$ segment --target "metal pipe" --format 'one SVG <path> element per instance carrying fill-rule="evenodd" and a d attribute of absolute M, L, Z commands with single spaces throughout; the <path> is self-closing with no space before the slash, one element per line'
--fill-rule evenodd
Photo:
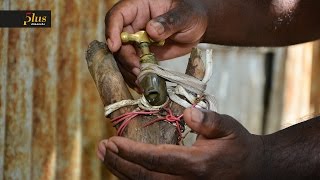
<path fill-rule="evenodd" d="M 164 79 L 153 73 L 149 73 L 139 82 L 144 91 L 144 95 L 146 99 L 150 104 L 154 106 L 158 106 L 164 104 L 167 100 L 168 97 L 167 92 L 166 84 Z M 133 42 L 137 43 L 142 54 L 140 57 L 141 64 L 146 63 L 158 64 L 157 63 L 157 61 L 153 53 L 151 53 L 149 47 L 151 44 L 162 45 L 164 44 L 164 41 L 156 42 L 150 39 L 146 31 L 139 31 L 139 32 L 132 34 L 130 34 L 126 32 L 122 32 L 121 35 L 121 39 L 123 43 L 132 42 Z"/>

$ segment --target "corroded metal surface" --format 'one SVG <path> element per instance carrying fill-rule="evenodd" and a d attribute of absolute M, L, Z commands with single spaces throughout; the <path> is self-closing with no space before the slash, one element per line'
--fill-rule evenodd
<path fill-rule="evenodd" d="M 8 54 L 7 74 L 6 111 L 5 149 L 4 172 L 4 179 L 30 179 L 31 165 L 31 152 L 32 129 L 33 90 L 33 83 L 34 67 L 33 63 L 34 48 L 30 46 L 34 40 L 35 35 L 34 33 L 34 29 L 12 28 L 9 31 Z M 25 1 L 10 1 L 10 9 L 34 9 L 33 3 Z"/>
<path fill-rule="evenodd" d="M 320 115 L 320 41 L 318 41 L 314 43 L 313 48 L 313 54 L 312 73 L 311 81 L 312 82 L 311 87 L 311 106 L 312 110 L 315 115 Z"/>
<path fill-rule="evenodd" d="M 93 39 L 104 39 L 104 17 L 108 9 L 114 2 L 101 0 L 91 2 L 75 0 L 71 1 L 53 0 L 42 2 L 32 0 L 26 1 L 12 1 L 6 0 L 0 2 L 0 9 L 22 9 L 47 9 L 52 11 L 52 27 L 47 29 L 17 28 L 8 29 L 4 28 L 0 29 L 0 145 L 0 179 L 98 179 L 105 178 L 109 179 L 110 175 L 102 165 L 95 153 L 97 145 L 100 140 L 109 136 L 111 131 L 107 128 L 107 122 L 103 119 L 102 105 L 85 64 L 84 53 L 89 41 Z"/>
<path fill-rule="evenodd" d="M 285 128 L 289 126 L 309 119 L 320 114 L 320 70 L 320 50 L 319 41 L 316 41 L 292 46 L 288 48 L 285 71 L 285 82 L 283 91 L 284 91 L 284 100 L 283 107 L 284 105 L 283 115 L 282 128 Z"/>
<path fill-rule="evenodd" d="M 283 118 L 281 124 L 281 128 L 285 128 L 305 120 L 310 116 L 310 96 L 311 88 L 312 60 L 312 51 L 313 43 L 308 43 L 292 46 L 288 48 L 287 53 L 286 65 L 285 70 L 284 95 L 284 101 Z"/>
<path fill-rule="evenodd" d="M 59 31 L 57 24 L 57 16 L 55 16 L 58 12 L 58 1 L 50 1 L 48 2 L 36 3 L 36 9 L 50 9 L 53 15 L 52 18 L 52 28 L 42 29 L 35 29 L 35 43 L 33 46 L 35 52 L 33 56 L 35 73 L 34 72 L 33 89 L 33 115 L 32 148 L 32 166 L 31 179 L 55 179 L 56 158 L 57 158 L 56 146 L 57 104 L 57 74 L 58 46 Z"/>
<path fill-rule="evenodd" d="M 82 134 L 81 175 L 81 179 L 85 180 L 90 179 L 100 179 L 104 177 L 109 179 L 110 173 L 106 172 L 107 170 L 96 156 L 96 148 L 98 145 L 99 141 L 106 138 L 107 134 L 113 134 L 113 129 L 111 124 L 104 117 L 103 107 L 98 92 L 89 72 L 84 57 L 80 59 L 81 63 L 81 84 L 82 92 L 81 119 Z M 82 19 L 87 19 L 86 23 L 81 23 L 82 32 L 81 33 L 82 38 L 81 49 L 83 50 L 87 49 L 89 43 L 94 39 L 104 40 L 104 16 L 106 12 L 106 0 L 101 0 L 95 4 L 91 1 L 84 1 L 81 6 L 87 10 L 81 13 Z"/>
<path fill-rule="evenodd" d="M 4 179 L 3 178 L 4 170 L 4 160 L 5 140 L 5 127 L 6 123 L 5 119 L 6 107 L 6 95 L 7 75 L 7 65 L 8 37 L 8 29 L 6 29 L 2 28 L 1 30 L 0 28 L 0 180 Z M 8 1 L 4 1 L 0 2 L 0 9 L 8 9 L 9 5 Z"/>
<path fill-rule="evenodd" d="M 0 32 L 2 35 L 0 39 L 0 48 L 1 52 L 0 57 L 1 61 L 0 62 L 0 175 L 0 180 L 2 179 L 4 163 L 4 159 L 5 141 L 5 127 L 6 123 L 5 122 L 6 102 L 6 89 L 7 81 L 6 83 L 7 73 L 7 52 L 8 30 L 3 28 Z"/>
<path fill-rule="evenodd" d="M 58 134 L 57 139 L 57 157 L 56 179 L 67 179 L 71 177 L 78 179 L 80 178 L 81 166 L 81 124 L 81 95 L 80 72 L 80 61 L 83 57 L 80 44 L 81 42 L 81 28 L 80 24 L 81 22 L 79 16 L 81 12 L 81 3 L 76 0 L 67 1 L 61 0 L 59 2 L 59 16 L 62 18 L 59 24 L 59 42 L 60 46 L 58 47 L 59 55 L 57 62 L 58 72 L 57 95 L 58 99 L 57 114 L 57 130 Z M 69 13 L 71 9 L 73 13 Z"/>

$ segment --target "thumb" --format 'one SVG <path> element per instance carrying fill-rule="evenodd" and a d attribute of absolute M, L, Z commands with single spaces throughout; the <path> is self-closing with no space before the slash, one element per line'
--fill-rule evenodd
<path fill-rule="evenodd" d="M 190 23 L 190 18 L 188 21 L 188 16 L 184 7 L 179 5 L 177 6 L 166 13 L 155 18 L 151 20 L 147 23 L 146 29 L 148 33 L 153 40 L 158 41 L 166 39 L 172 35 L 187 28 Z"/>
<path fill-rule="evenodd" d="M 225 137 L 231 134 L 236 133 L 242 129 L 244 129 L 241 124 L 231 117 L 227 115 L 222 115 L 212 111 L 205 110 L 201 110 L 194 108 L 189 108 L 184 111 L 184 119 L 188 126 L 193 130 L 199 134 L 204 136 L 205 137 L 210 139 L 217 138 Z"/>

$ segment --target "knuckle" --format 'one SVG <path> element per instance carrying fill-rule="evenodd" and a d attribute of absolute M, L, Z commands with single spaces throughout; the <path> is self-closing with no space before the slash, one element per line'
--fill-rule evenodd
<path fill-rule="evenodd" d="M 118 164 L 117 166 L 118 162 L 118 157 L 114 157 L 110 162 L 109 160 L 109 164 L 111 167 L 112 168 L 118 171 Z"/>
<path fill-rule="evenodd" d="M 140 168 L 136 171 L 138 172 L 134 175 L 134 179 L 143 180 L 152 180 L 157 178 L 153 177 L 153 174 L 146 170 L 142 168 Z"/>
<path fill-rule="evenodd" d="M 202 5 L 193 1 L 181 1 L 180 3 L 176 5 L 173 9 L 164 15 L 159 17 L 157 20 L 165 26 L 169 27 L 167 28 L 172 28 L 172 26 L 182 26 L 184 27 L 193 24 L 199 20 L 202 20 L 205 15 Z M 191 22 L 190 19 L 190 12 L 194 18 L 193 17 Z"/>
<path fill-rule="evenodd" d="M 198 177 L 205 177 L 209 170 L 207 165 L 205 164 L 201 164 L 197 166 L 196 165 L 195 172 L 195 176 Z"/>
<path fill-rule="evenodd" d="M 190 162 L 191 171 L 190 173 L 194 176 L 198 178 L 201 177 L 205 177 L 208 172 L 211 171 L 209 167 L 208 157 L 206 155 L 202 155 L 196 158 L 193 158 Z"/>
<path fill-rule="evenodd" d="M 115 10 L 116 10 L 117 6 L 117 4 L 115 5 L 109 10 L 108 11 L 106 14 L 105 19 L 105 24 L 106 26 L 109 25 L 110 20 L 111 20 Z"/>
<path fill-rule="evenodd" d="M 165 31 L 170 32 L 175 30 L 175 28 L 176 28 L 183 24 L 181 14 L 177 13 L 175 13 L 174 11 L 163 15 L 157 18 L 156 21 L 162 24 L 165 30 Z"/>
<path fill-rule="evenodd" d="M 117 13 L 118 10 L 119 12 L 119 7 L 121 7 L 122 2 L 121 1 L 117 2 L 116 4 L 114 4 L 112 8 L 108 10 L 108 13 L 107 11 L 104 21 L 105 19 L 105 24 L 107 30 L 110 25 L 110 21 L 112 21 L 112 19 L 113 15 Z"/>
<path fill-rule="evenodd" d="M 105 20 L 105 24 L 107 25 L 109 21 L 111 14 L 112 10 L 110 10 L 106 13 Z"/>
<path fill-rule="evenodd" d="M 213 130 L 217 130 L 221 129 L 222 124 L 222 120 L 220 116 L 221 115 L 219 115 L 216 113 L 212 113 L 213 115 L 213 120 L 210 122 L 212 123 L 211 126 L 213 129 Z"/>
<path fill-rule="evenodd" d="M 146 178 L 146 174 L 143 170 L 142 168 L 139 168 L 137 173 L 135 179 L 144 180 L 148 179 Z"/>
<path fill-rule="evenodd" d="M 108 12 L 105 17 L 105 34 L 107 37 L 108 38 L 109 37 L 111 33 L 111 29 L 112 25 L 110 25 L 110 20 L 111 12 Z"/>
<path fill-rule="evenodd" d="M 112 155 L 109 151 L 107 151 L 105 156 L 104 163 L 110 170 L 110 168 L 117 171 L 120 171 L 121 166 L 119 166 L 120 160 L 118 156 L 116 156 Z"/>
<path fill-rule="evenodd" d="M 219 129 L 221 125 L 221 119 L 220 117 L 217 113 L 213 112 L 205 112 L 203 113 L 204 115 L 203 120 L 203 124 L 212 131 Z"/>
<path fill-rule="evenodd" d="M 160 157 L 156 155 L 150 155 L 149 157 L 148 155 L 148 159 L 147 157 L 145 164 L 146 162 L 146 168 L 147 166 L 149 170 L 155 170 L 158 165 L 159 165 L 160 161 Z"/>

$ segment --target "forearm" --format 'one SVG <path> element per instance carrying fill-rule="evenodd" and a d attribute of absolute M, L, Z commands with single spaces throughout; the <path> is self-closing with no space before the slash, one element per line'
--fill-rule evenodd
<path fill-rule="evenodd" d="M 264 145 L 263 160 L 261 164 L 261 169 L 260 174 L 261 178 L 270 179 L 274 179 L 291 178 L 295 179 L 320 177 L 320 169 L 319 171 L 320 163 L 320 117 L 317 117 L 302 123 L 293 126 L 270 135 L 262 136 L 262 140 Z"/>
<path fill-rule="evenodd" d="M 227 45 L 250 46 L 281 46 L 294 44 L 314 40 L 320 38 L 320 25 L 319 21 L 320 17 L 320 0 L 314 0 L 260 0 L 201 0 L 208 9 L 208 28 L 203 38 L 203 42 Z"/>

